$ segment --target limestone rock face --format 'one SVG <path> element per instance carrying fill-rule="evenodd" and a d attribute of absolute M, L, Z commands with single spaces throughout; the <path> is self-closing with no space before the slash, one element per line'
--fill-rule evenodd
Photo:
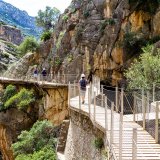
<path fill-rule="evenodd" d="M 49 73 L 53 73 L 74 74 L 78 76 L 83 72 L 87 75 L 91 72 L 99 76 L 103 81 L 111 84 L 115 86 L 122 77 L 124 70 L 128 67 L 131 60 L 140 55 L 141 53 L 141 48 L 147 44 L 149 40 L 154 43 L 160 40 L 159 20 L 160 22 L 159 4 L 157 0 L 153 4 L 152 1 L 144 3 L 136 3 L 136 1 L 131 2 L 127 0 L 120 1 L 114 0 L 87 0 L 83 1 L 73 0 L 71 4 L 60 17 L 58 23 L 56 24 L 55 31 L 52 36 L 52 40 L 42 45 L 47 47 L 46 52 L 41 51 L 42 58 L 37 65 L 41 68 L 45 67 Z"/>
<path fill-rule="evenodd" d="M 13 83 L 15 84 L 17 89 L 20 89 L 24 87 L 29 89 L 33 89 L 35 91 L 34 93 L 36 97 L 36 102 L 30 106 L 26 109 L 20 110 L 16 107 L 9 108 L 0 112 L 0 159 L 2 154 L 4 160 L 13 160 L 13 155 L 11 147 L 11 144 L 17 141 L 18 134 L 19 136 L 21 132 L 21 131 L 30 129 L 34 123 L 38 120 L 48 119 L 54 126 L 58 126 L 62 123 L 64 119 L 68 118 L 69 114 L 68 107 L 68 88 L 66 85 L 62 86 L 55 86 L 50 88 L 46 87 L 43 87 L 43 83 L 41 88 L 37 83 L 35 83 L 29 84 L 31 83 L 14 83 L 15 81 Z M 0 87 L 0 91 L 3 91 L 5 87 L 9 83 L 5 84 L 6 83 L 1 82 Z"/>
<path fill-rule="evenodd" d="M 28 114 L 18 110 L 19 109 L 13 108 L 10 109 L 4 112 L 0 112 L 0 150 L 3 156 L 3 160 L 14 160 L 13 153 L 11 148 L 11 144 L 16 141 L 17 137 L 21 132 L 23 130 L 29 129 L 37 119 L 38 118 L 36 118 L 38 114 L 33 114 L 33 108 L 32 111 L 32 117 L 29 117 Z"/>
<path fill-rule="evenodd" d="M 159 22 L 160 18 L 160 11 L 158 11 L 155 15 L 153 21 L 154 35 L 160 35 L 160 20 Z"/>
<path fill-rule="evenodd" d="M 64 47 L 66 42 L 68 45 L 68 41 L 63 41 L 67 35 L 67 32 L 69 32 L 71 36 L 70 44 L 72 45 L 70 50 L 63 48 L 60 53 L 67 56 L 63 59 L 67 59 L 68 55 L 73 54 L 73 60 L 67 63 L 66 60 L 62 64 L 60 68 L 63 72 L 67 73 L 71 71 L 78 75 L 83 72 L 87 74 L 92 70 L 94 74 L 98 75 L 101 79 L 108 82 L 113 85 L 116 85 L 118 81 L 122 78 L 123 71 L 128 65 L 131 61 L 129 60 L 141 53 L 140 52 L 140 48 L 142 47 L 140 43 L 144 40 L 148 41 L 154 37 L 153 33 L 159 33 L 159 17 L 158 6 L 154 6 L 154 12 L 144 9 L 147 6 L 142 6 L 139 8 L 134 4 L 129 4 L 127 0 L 122 1 L 106 0 L 83 1 L 81 3 L 75 0 L 62 16 L 57 25 L 57 33 L 55 39 L 55 43 L 57 43 L 58 34 L 65 30 L 65 34 L 62 39 L 61 47 Z M 82 59 L 82 64 L 77 67 L 77 62 L 75 65 L 74 61 L 76 61 L 76 55 L 81 55 Z M 78 5 L 80 7 L 73 11 L 71 9 Z M 59 51 L 58 49 L 54 52 L 59 56 Z M 68 20 L 64 20 L 64 16 L 68 16 Z M 67 71 L 66 67 L 72 68 Z M 65 26 L 73 26 L 67 28 L 67 31 Z M 153 24 L 152 22 L 153 16 L 154 17 Z M 128 45 L 129 42 L 131 46 Z"/>
<path fill-rule="evenodd" d="M 19 45 L 23 40 L 23 38 L 20 30 L 11 26 L 4 25 L 0 25 L 0 39 L 2 39 L 6 41 L 11 42 L 14 44 Z"/>
<path fill-rule="evenodd" d="M 17 44 L 18 45 L 22 42 L 23 38 L 20 30 L 16 28 L 11 26 L 5 25 L 0 24 L 0 74 L 1 74 L 8 69 L 9 65 L 13 64 L 15 62 L 19 60 L 18 56 L 16 52 L 17 48 Z"/>
<path fill-rule="evenodd" d="M 48 119 L 50 121 L 55 125 L 57 125 L 61 124 L 64 119 L 68 118 L 68 112 L 69 114 L 68 105 L 68 89 L 66 88 L 58 88 L 54 90 L 53 89 L 47 90 L 48 94 L 47 93 L 44 107 L 45 111 L 44 110 L 45 114 L 44 118 Z"/>
<path fill-rule="evenodd" d="M 36 62 L 39 63 L 36 61 L 39 61 L 40 57 L 39 59 L 39 54 L 31 53 L 26 54 L 22 59 L 21 59 L 12 65 L 10 67 L 4 74 L 5 77 L 20 78 L 24 78 L 24 80 L 26 76 L 29 77 L 33 76 L 33 72 L 31 73 L 27 73 L 29 69 L 30 72 L 30 70 L 33 71 L 35 66 Z"/>
<path fill-rule="evenodd" d="M 8 69 L 3 75 L 6 77 L 25 79 L 28 79 L 33 78 L 33 75 L 35 67 L 37 67 L 38 71 L 38 73 L 41 73 L 43 68 L 43 67 L 47 67 L 47 68 L 51 67 L 51 59 L 49 54 L 52 47 L 53 39 L 51 39 L 45 43 L 41 44 L 39 51 L 36 53 L 32 53 L 30 52 L 25 55 L 25 56 L 18 60 L 8 68 Z"/>

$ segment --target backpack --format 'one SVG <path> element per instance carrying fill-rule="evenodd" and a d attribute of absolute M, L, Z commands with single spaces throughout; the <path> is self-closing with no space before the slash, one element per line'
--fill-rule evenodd
<path fill-rule="evenodd" d="M 36 69 L 34 72 L 34 74 L 38 74 L 38 70 Z"/>
<path fill-rule="evenodd" d="M 85 79 L 81 79 L 83 80 L 80 80 L 80 86 L 82 90 L 86 90 L 86 87 L 87 83 Z"/>
<path fill-rule="evenodd" d="M 43 76 L 46 76 L 47 74 L 46 70 L 43 70 L 42 73 Z"/>

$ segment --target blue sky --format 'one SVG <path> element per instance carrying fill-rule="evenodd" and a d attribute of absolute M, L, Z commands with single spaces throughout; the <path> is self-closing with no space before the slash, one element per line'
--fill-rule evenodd
<path fill-rule="evenodd" d="M 62 12 L 69 6 L 72 0 L 2 0 L 4 1 L 11 4 L 16 7 L 22 10 L 23 10 L 27 11 L 30 16 L 36 16 L 38 12 L 38 10 L 45 10 L 46 6 L 55 7 L 57 8 Z"/>

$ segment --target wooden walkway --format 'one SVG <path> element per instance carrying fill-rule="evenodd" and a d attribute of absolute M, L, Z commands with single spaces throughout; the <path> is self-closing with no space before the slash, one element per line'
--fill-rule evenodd
<path fill-rule="evenodd" d="M 121 137 L 120 138 L 122 138 L 122 160 L 160 160 L 160 144 L 156 144 L 154 138 L 146 131 L 139 125 L 137 123 L 133 122 L 133 116 L 125 116 L 124 114 L 123 119 L 123 123 L 122 127 L 123 133 Z M 105 125 L 105 108 L 98 106 L 97 105 L 95 110 L 96 114 L 95 119 L 94 116 L 94 106 L 95 105 L 91 104 L 90 111 L 90 116 L 89 114 L 88 101 L 86 98 L 86 103 L 79 108 L 79 97 L 75 97 L 70 100 L 70 107 L 71 109 L 86 115 L 86 116 L 90 117 L 91 120 L 95 126 L 106 133 L 107 133 L 107 139 L 110 145 L 111 145 L 110 137 L 111 129 L 113 130 L 113 135 L 112 150 L 115 156 L 115 160 L 119 160 L 119 129 L 120 114 L 114 112 L 113 123 L 112 129 L 111 126 L 111 110 L 107 108 L 107 123 L 108 129 L 106 132 Z M 133 140 L 133 128 L 137 128 L 137 142 L 135 145 L 137 149 L 137 158 L 133 158 L 132 156 L 132 152 L 133 146 L 132 148 Z M 86 97 L 87 99 L 87 94 Z"/>

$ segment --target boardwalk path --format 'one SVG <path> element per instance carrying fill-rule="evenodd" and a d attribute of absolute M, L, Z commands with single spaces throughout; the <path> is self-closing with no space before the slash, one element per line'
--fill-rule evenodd
<path fill-rule="evenodd" d="M 123 119 L 123 123 L 122 128 L 123 132 L 123 136 L 121 136 L 123 142 L 122 149 L 122 160 L 132 160 L 132 145 L 133 137 L 132 139 L 133 133 L 133 128 L 137 128 L 137 143 L 135 144 L 137 148 L 137 160 L 160 160 L 160 145 L 155 143 L 155 141 L 153 137 L 139 125 L 137 123 L 133 122 L 133 116 L 125 116 L 124 114 Z M 91 104 L 90 113 L 90 118 L 93 123 L 97 127 L 105 133 L 106 132 L 105 127 L 105 108 L 98 106 L 96 106 L 96 115 L 94 120 L 94 106 L 95 105 Z M 119 160 L 119 125 L 120 114 L 114 112 L 113 123 L 113 128 L 112 126 L 113 132 L 113 141 L 112 145 L 113 151 L 117 160 Z M 89 111 L 87 99 L 86 98 L 86 103 L 83 105 L 81 105 L 81 110 L 79 107 L 79 99 L 80 98 L 76 97 L 71 99 L 70 104 L 71 109 L 75 110 L 84 114 L 89 117 Z M 110 138 L 111 128 L 111 110 L 107 108 L 107 124 L 108 128 L 107 133 L 107 138 L 110 144 L 111 144 Z"/>

